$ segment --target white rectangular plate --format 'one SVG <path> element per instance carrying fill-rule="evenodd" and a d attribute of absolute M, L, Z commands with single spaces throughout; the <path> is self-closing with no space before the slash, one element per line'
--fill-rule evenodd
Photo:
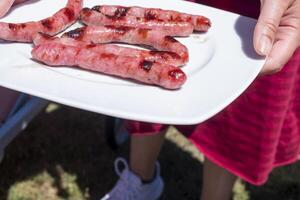
<path fill-rule="evenodd" d="M 210 18 L 212 22 L 212 28 L 206 34 L 194 34 L 187 38 L 178 39 L 188 47 L 190 54 L 190 62 L 182 68 L 188 76 L 188 80 L 181 89 L 174 91 L 165 90 L 155 86 L 142 85 L 104 75 L 67 67 L 53 68 L 32 61 L 30 52 L 32 48 L 31 44 L 0 43 L 0 85 L 9 88 L 71 106 L 116 117 L 151 122 L 171 124 L 193 124 L 201 122 L 207 119 L 223 109 L 243 92 L 255 78 L 263 65 L 264 60 L 258 58 L 254 52 L 252 45 L 252 34 L 255 20 L 220 10 L 198 4 L 177 0 L 152 1 L 144 0 L 85 0 L 85 6 L 90 7 L 100 4 L 153 7 L 175 10 L 192 14 L 201 14 Z M 49 16 L 65 5 L 67 0 L 56 1 L 50 0 L 41 0 L 27 5 L 17 7 L 5 18 L 0 21 L 13 22 L 22 22 L 32 20 L 38 20 Z M 79 25 L 75 24 L 72 28 Z"/>

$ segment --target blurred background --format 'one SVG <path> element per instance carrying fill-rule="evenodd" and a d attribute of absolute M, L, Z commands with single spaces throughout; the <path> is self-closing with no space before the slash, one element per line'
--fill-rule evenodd
<path fill-rule="evenodd" d="M 111 189 L 117 179 L 113 166 L 114 159 L 119 156 L 128 157 L 128 141 L 116 150 L 112 150 L 107 143 L 105 137 L 105 117 L 101 115 L 52 103 L 44 111 L 40 113 L 18 137 L 6 148 L 4 160 L 0 165 L 0 200 L 98 200 L 104 194 Z M 201 184 L 201 173 L 203 157 L 175 128 L 170 127 L 159 160 L 161 164 L 161 172 L 165 182 L 164 194 L 161 199 L 174 200 L 198 200 Z M 300 200 L 300 162 L 292 165 L 274 170 L 267 184 L 261 187 L 254 187 L 240 180 L 234 186 L 233 200 Z"/>

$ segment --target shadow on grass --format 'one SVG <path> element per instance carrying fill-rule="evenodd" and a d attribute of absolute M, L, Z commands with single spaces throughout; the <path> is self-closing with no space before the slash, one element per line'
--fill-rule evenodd
<path fill-rule="evenodd" d="M 57 192 L 58 199 L 78 199 L 74 198 L 70 198 L 65 186 L 63 186 L 61 180 L 64 173 L 70 174 L 76 178 L 76 182 L 81 193 L 88 199 L 95 200 L 100 198 L 105 193 L 111 189 L 117 179 L 113 167 L 113 161 L 118 156 L 122 156 L 127 157 L 128 151 L 128 144 L 123 145 L 118 151 L 112 151 L 106 143 L 104 134 L 105 126 L 105 120 L 103 116 L 93 113 L 62 106 L 51 113 L 43 112 L 32 121 L 28 128 L 7 147 L 4 160 L 0 165 L 0 200 L 6 200 L 12 186 L 17 183 L 32 179 L 34 177 L 44 173 L 45 171 L 53 178 L 54 186 Z M 165 181 L 165 195 L 160 199 L 188 199 L 190 200 L 197 199 L 199 190 L 201 177 L 200 176 L 201 163 L 194 159 L 188 154 L 171 142 L 167 141 L 164 146 L 160 158 L 162 175 Z"/>
<path fill-rule="evenodd" d="M 97 200 L 105 193 L 111 189 L 117 179 L 113 167 L 113 161 L 118 156 L 122 156 L 127 157 L 128 151 L 128 144 L 126 144 L 116 151 L 112 151 L 108 146 L 105 140 L 105 117 L 97 114 L 63 106 L 50 113 L 41 113 L 19 137 L 8 146 L 4 160 L 0 165 L 0 200 L 19 200 L 23 198 L 13 198 L 7 199 L 8 194 L 13 193 L 10 191 L 13 187 L 18 194 L 29 190 L 23 185 L 29 185 L 28 188 L 36 187 L 39 193 L 54 193 L 57 195 L 47 195 L 53 198 L 43 196 L 42 200 Z M 202 167 L 201 163 L 168 139 L 164 145 L 159 158 L 161 165 L 161 169 L 162 175 L 165 181 L 165 190 L 161 200 L 196 200 L 199 195 L 199 191 L 201 186 L 201 171 Z M 276 169 L 271 175 L 268 183 L 261 187 L 257 187 L 246 185 L 246 191 L 250 198 L 237 198 L 238 194 L 233 200 L 300 200 L 300 162 L 293 165 Z M 29 184 L 27 180 L 37 179 L 34 184 Z M 16 189 L 15 185 L 22 182 L 21 186 Z M 40 180 L 46 180 L 46 184 Z M 81 194 L 75 196 L 76 192 Z M 72 185 L 69 185 L 69 183 L 76 183 Z M 38 198 L 31 198 L 35 200 Z"/>

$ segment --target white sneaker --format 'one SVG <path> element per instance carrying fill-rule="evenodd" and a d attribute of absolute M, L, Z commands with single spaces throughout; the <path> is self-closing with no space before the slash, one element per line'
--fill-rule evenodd
<path fill-rule="evenodd" d="M 156 165 L 155 176 L 152 182 L 147 184 L 143 184 L 140 178 L 132 172 L 130 171 L 127 163 L 125 159 L 121 158 L 117 158 L 115 161 L 115 171 L 120 177 L 117 183 L 112 190 L 100 200 L 157 200 L 160 196 L 163 190 L 164 185 L 162 179 L 160 175 L 160 167 L 158 162 Z M 120 168 L 120 164 L 124 164 L 124 168 L 121 172 Z"/>

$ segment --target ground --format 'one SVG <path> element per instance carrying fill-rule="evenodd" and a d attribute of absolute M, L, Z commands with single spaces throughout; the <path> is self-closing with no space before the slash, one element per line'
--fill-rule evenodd
<path fill-rule="evenodd" d="M 127 143 L 114 152 L 107 144 L 104 135 L 105 124 L 103 116 L 93 113 L 51 103 L 44 112 L 40 113 L 20 135 L 7 147 L 4 159 L 0 166 L 0 200 L 97 200 L 112 187 L 117 179 L 113 166 L 114 159 L 119 156 L 127 157 L 128 149 Z M 197 200 L 201 186 L 201 172 L 203 157 L 178 131 L 171 127 L 167 135 L 167 139 L 163 147 L 159 160 L 161 164 L 161 172 L 166 185 L 162 200 Z M 274 170 L 267 184 L 261 187 L 254 187 L 239 180 L 234 189 L 233 200 L 300 200 L 300 162 L 296 164 Z"/>

